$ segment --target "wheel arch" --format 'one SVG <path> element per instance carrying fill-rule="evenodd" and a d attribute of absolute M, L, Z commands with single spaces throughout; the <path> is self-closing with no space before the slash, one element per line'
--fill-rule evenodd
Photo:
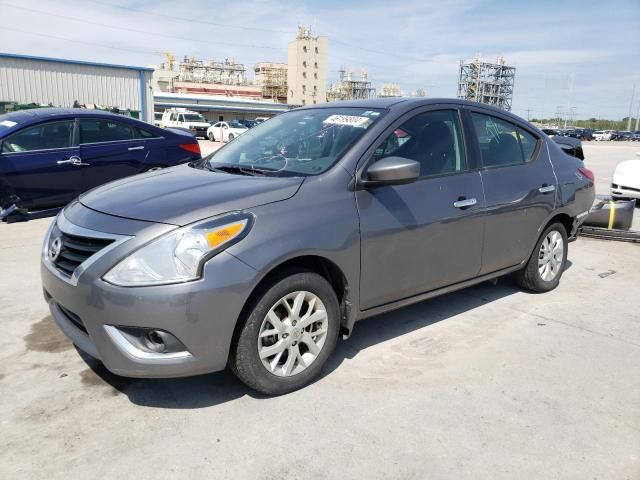
<path fill-rule="evenodd" d="M 333 261 L 323 256 L 314 254 L 307 254 L 293 257 L 282 261 L 271 268 L 260 280 L 247 298 L 237 321 L 233 337 L 233 343 L 235 343 L 244 322 L 250 310 L 270 285 L 292 274 L 302 272 L 311 272 L 320 275 L 330 284 L 336 295 L 340 308 L 340 327 L 342 335 L 349 336 L 354 322 L 352 316 L 352 304 L 349 285 L 346 276 L 340 267 Z"/>

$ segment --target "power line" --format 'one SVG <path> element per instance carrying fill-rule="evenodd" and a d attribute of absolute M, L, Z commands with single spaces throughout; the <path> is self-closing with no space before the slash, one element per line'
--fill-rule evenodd
<path fill-rule="evenodd" d="M 117 26 L 76 17 L 58 14 L 30 8 L 15 5 L 0 1 L 0 5 L 4 5 L 13 8 L 36 13 L 40 13 L 46 15 L 83 23 L 96 25 L 108 28 L 161 37 L 177 40 L 215 45 L 231 46 L 253 48 L 271 49 L 276 50 L 287 50 L 283 47 L 279 47 L 250 44 L 243 44 L 236 42 L 232 43 L 228 43 L 217 41 L 214 42 L 205 40 L 174 36 L 156 32 L 137 29 L 121 26 Z"/>
<path fill-rule="evenodd" d="M 219 27 L 245 30 L 266 31 L 280 33 L 295 34 L 295 31 L 288 30 L 272 29 L 261 27 L 257 27 L 242 25 L 236 25 L 225 23 L 219 23 L 201 19 L 184 17 L 174 15 L 164 14 L 157 12 L 151 12 L 126 6 L 113 4 L 96 0 L 84 0 L 84 2 L 89 2 L 111 8 L 115 8 L 142 14 L 147 15 L 165 18 L 174 21 L 183 21 L 191 24 L 195 23 L 215 26 Z"/>

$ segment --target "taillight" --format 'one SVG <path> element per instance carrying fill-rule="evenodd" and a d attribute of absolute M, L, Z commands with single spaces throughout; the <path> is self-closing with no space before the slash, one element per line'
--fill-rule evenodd
<path fill-rule="evenodd" d="M 200 147 L 198 143 L 194 143 L 190 144 L 183 144 L 179 145 L 179 147 L 186 151 L 191 153 L 200 155 L 201 153 Z"/>
<path fill-rule="evenodd" d="M 584 167 L 579 167 L 578 170 L 583 176 L 587 178 L 592 182 L 594 182 L 595 178 L 594 173 L 590 170 Z"/>

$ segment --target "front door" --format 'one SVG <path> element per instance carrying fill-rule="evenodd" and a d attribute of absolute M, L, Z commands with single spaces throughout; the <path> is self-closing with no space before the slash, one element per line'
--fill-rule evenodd
<path fill-rule="evenodd" d="M 394 129 L 374 151 L 371 163 L 390 155 L 413 159 L 421 164 L 421 177 L 416 181 L 407 185 L 379 186 L 357 191 L 356 196 L 360 219 L 361 241 L 361 303 L 364 310 L 466 280 L 477 275 L 481 268 L 484 196 L 480 173 L 470 170 L 462 133 L 458 109 L 428 110 L 415 114 Z"/>
<path fill-rule="evenodd" d="M 140 138 L 134 127 L 127 123 L 111 119 L 95 118 L 80 118 L 79 123 L 80 154 L 83 161 L 81 183 L 83 192 L 102 184 L 141 172 L 146 166 L 144 162 L 148 152 L 145 140 Z"/>
<path fill-rule="evenodd" d="M 3 140 L 0 155 L 0 206 L 7 206 L 13 204 L 32 210 L 62 206 L 74 199 L 80 192 L 80 172 L 78 148 L 73 146 L 73 120 L 64 120 L 43 123 L 28 127 L 12 134 Z"/>

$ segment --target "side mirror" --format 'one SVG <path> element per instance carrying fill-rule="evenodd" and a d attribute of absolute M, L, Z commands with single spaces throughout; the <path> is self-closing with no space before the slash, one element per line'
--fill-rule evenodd
<path fill-rule="evenodd" d="M 385 185 L 404 184 L 411 183 L 420 177 L 420 164 L 413 160 L 401 157 L 391 156 L 381 159 L 370 166 L 366 172 L 367 178 L 362 181 L 364 186 Z"/>

